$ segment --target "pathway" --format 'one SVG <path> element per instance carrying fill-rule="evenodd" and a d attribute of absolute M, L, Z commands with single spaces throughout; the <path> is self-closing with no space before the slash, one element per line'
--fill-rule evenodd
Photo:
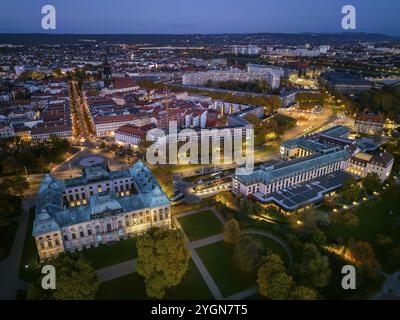
<path fill-rule="evenodd" d="M 30 285 L 19 279 L 19 269 L 21 257 L 22 255 L 29 218 L 29 208 L 32 204 L 30 200 L 24 201 L 23 204 L 23 212 L 20 217 L 17 217 L 18 227 L 11 250 L 7 258 L 0 262 L 0 300 L 11 300 L 16 298 L 17 289 L 26 289 Z"/>
<path fill-rule="evenodd" d="M 188 245 L 188 249 L 190 250 L 192 259 L 199 271 L 210 291 L 216 300 L 222 300 L 223 298 L 222 294 L 219 289 L 214 280 L 209 273 L 207 269 L 198 255 L 194 247 L 191 246 L 191 243 L 180 224 L 178 218 L 190 215 L 195 214 L 202 211 L 208 210 L 211 208 L 203 208 L 203 209 L 185 213 L 178 215 L 172 217 L 174 224 L 177 228 L 181 230 L 185 237 Z M 213 243 L 214 239 L 209 239 L 213 237 L 208 237 L 210 242 L 204 241 L 205 245 Z"/>
<path fill-rule="evenodd" d="M 187 242 L 187 246 L 191 253 L 192 259 L 210 290 L 216 300 L 220 300 L 224 299 L 229 300 L 241 300 L 257 293 L 259 288 L 257 286 L 247 289 L 224 298 L 214 280 L 209 273 L 207 269 L 198 255 L 195 249 L 221 241 L 223 241 L 224 237 L 222 233 L 191 242 L 186 235 L 178 220 L 180 218 L 196 214 L 203 211 L 211 210 L 221 222 L 223 225 L 226 222 L 223 216 L 214 208 L 209 207 L 176 215 L 172 217 L 175 226 L 183 232 Z M 289 268 L 291 268 L 293 264 L 293 254 L 287 242 L 277 235 L 269 231 L 249 230 L 243 230 L 242 234 L 263 236 L 272 239 L 280 244 L 284 248 L 288 255 Z"/>
<path fill-rule="evenodd" d="M 373 300 L 400 300 L 400 271 L 397 271 L 392 274 L 387 274 L 383 273 L 384 277 L 386 278 L 382 289 L 378 294 L 371 298 Z"/>
<path fill-rule="evenodd" d="M 100 281 L 103 282 L 107 281 L 127 275 L 135 272 L 137 263 L 137 259 L 133 259 L 127 261 L 110 266 L 106 267 L 96 270 L 97 275 Z"/>

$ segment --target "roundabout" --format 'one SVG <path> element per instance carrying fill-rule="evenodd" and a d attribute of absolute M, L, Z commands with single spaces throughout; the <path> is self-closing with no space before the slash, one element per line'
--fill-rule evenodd
<path fill-rule="evenodd" d="M 105 160 L 106 159 L 100 156 L 89 156 L 84 158 L 83 158 L 79 161 L 79 165 L 83 167 L 89 167 L 91 166 L 104 164 Z"/>

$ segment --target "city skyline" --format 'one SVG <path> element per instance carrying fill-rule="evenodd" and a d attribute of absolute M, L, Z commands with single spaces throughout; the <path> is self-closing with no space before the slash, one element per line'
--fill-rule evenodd
<path fill-rule="evenodd" d="M 400 36 L 400 28 L 397 24 L 397 13 L 400 8 L 400 4 L 387 0 L 382 1 L 378 4 L 372 0 L 365 1 L 355 0 L 351 2 L 340 0 L 332 2 L 303 0 L 294 2 L 290 0 L 264 0 L 236 1 L 232 3 L 226 0 L 211 1 L 207 0 L 197 3 L 179 0 L 161 1 L 157 0 L 149 1 L 138 0 L 134 1 L 120 0 L 115 3 L 88 0 L 79 2 L 66 2 L 55 0 L 51 2 L 21 0 L 17 7 L 13 1 L 3 0 L 3 15 L 0 20 L 0 33 L 42 33 L 46 31 L 41 28 L 41 8 L 45 5 L 50 4 L 55 6 L 57 14 L 57 29 L 47 33 L 52 34 L 205 34 L 232 33 L 298 33 L 309 32 L 334 33 L 346 31 L 341 28 L 342 15 L 341 10 L 344 5 L 351 4 L 357 9 L 357 27 L 356 32 L 379 33 L 396 36 Z"/>

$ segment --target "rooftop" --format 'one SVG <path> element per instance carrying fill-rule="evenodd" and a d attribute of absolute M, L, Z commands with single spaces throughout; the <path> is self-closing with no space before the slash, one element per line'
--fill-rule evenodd
<path fill-rule="evenodd" d="M 64 180 L 59 180 L 47 174 L 39 187 L 39 192 L 36 207 L 36 215 L 32 232 L 33 236 L 59 230 L 63 227 L 91 220 L 100 215 L 106 214 L 110 212 L 114 214 L 121 214 L 147 208 L 154 208 L 162 206 L 168 206 L 170 202 L 151 172 L 142 161 L 138 161 L 128 169 L 107 172 L 103 166 L 96 166 L 85 168 L 84 174 L 80 177 Z M 63 207 L 63 191 L 66 187 L 79 184 L 84 185 L 93 178 L 110 179 L 122 176 L 128 176 L 133 178 L 137 193 L 132 194 L 122 197 L 118 197 L 114 191 L 104 192 L 90 196 L 87 204 L 79 206 L 67 208 Z"/>
<path fill-rule="evenodd" d="M 271 201 L 287 211 L 293 211 L 303 207 L 309 204 L 320 202 L 323 198 L 324 194 L 331 192 L 340 188 L 348 178 L 352 177 L 352 175 L 341 170 L 298 185 L 266 195 L 259 193 L 255 193 L 254 197 L 261 202 L 266 203 L 271 203 Z"/>
<path fill-rule="evenodd" d="M 325 165 L 337 161 L 343 161 L 349 159 L 351 154 L 346 150 L 342 150 L 325 154 L 315 154 L 310 156 L 287 161 L 273 166 L 268 169 L 259 169 L 247 175 L 239 175 L 234 177 L 246 185 L 250 185 L 256 183 L 261 182 L 265 184 L 269 184 L 280 179 L 298 174 L 300 172 L 308 171 L 309 169 Z"/>

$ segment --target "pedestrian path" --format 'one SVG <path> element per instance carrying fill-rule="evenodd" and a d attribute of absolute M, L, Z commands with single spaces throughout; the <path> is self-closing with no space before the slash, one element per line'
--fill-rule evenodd
<path fill-rule="evenodd" d="M 137 263 L 136 259 L 132 259 L 121 263 L 106 267 L 96 270 L 96 273 L 101 283 L 107 281 L 127 275 L 135 272 Z"/>
<path fill-rule="evenodd" d="M 218 287 L 197 253 L 195 249 L 202 247 L 221 241 L 223 241 L 224 237 L 223 233 L 211 236 L 191 242 L 186 235 L 178 220 L 179 218 L 199 213 L 204 211 L 211 210 L 221 222 L 223 224 L 227 223 L 222 215 L 214 208 L 207 207 L 209 208 L 203 208 L 199 210 L 192 211 L 176 215 L 172 217 L 175 226 L 183 232 L 187 242 L 187 246 L 191 253 L 192 259 L 199 271 L 213 296 L 216 300 L 220 300 L 224 299 L 229 300 L 241 300 L 251 296 L 258 292 L 258 288 L 257 286 L 247 289 L 224 298 Z M 240 233 L 248 235 L 257 235 L 273 239 L 275 241 L 281 245 L 287 253 L 288 256 L 289 268 L 291 268 L 293 264 L 293 255 L 288 243 L 279 236 L 274 233 L 269 231 L 251 230 L 245 230 Z"/>

